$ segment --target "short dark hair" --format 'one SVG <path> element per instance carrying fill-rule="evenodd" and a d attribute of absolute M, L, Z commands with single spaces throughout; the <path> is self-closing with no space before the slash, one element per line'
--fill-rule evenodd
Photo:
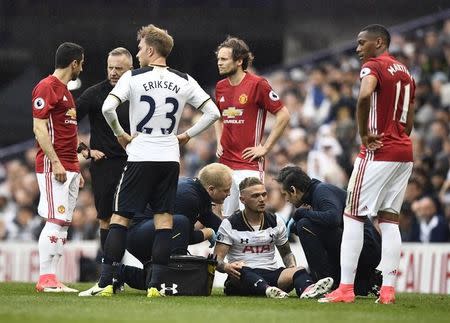
<path fill-rule="evenodd" d="M 242 191 L 247 188 L 252 186 L 259 185 L 263 185 L 263 182 L 259 179 L 255 177 L 248 177 L 239 183 L 239 191 Z"/>
<path fill-rule="evenodd" d="M 251 64 L 254 59 L 254 57 L 247 44 L 243 40 L 236 37 L 228 36 L 218 47 L 216 52 L 216 56 L 221 48 L 225 48 L 224 47 L 232 49 L 232 55 L 234 62 L 242 58 L 242 66 L 243 70 L 247 70 L 247 69 Z"/>
<path fill-rule="evenodd" d="M 57 50 L 55 56 L 55 69 L 62 68 L 66 68 L 71 63 L 75 60 L 79 62 L 81 61 L 84 53 L 84 49 L 80 45 L 73 43 L 69 42 L 65 42 L 60 45 Z"/>
<path fill-rule="evenodd" d="M 387 47 L 389 47 L 391 38 L 390 34 L 387 29 L 383 26 L 378 24 L 372 24 L 363 28 L 361 31 L 367 31 L 367 32 L 375 35 L 382 38 L 385 42 Z"/>
<path fill-rule="evenodd" d="M 288 191 L 290 190 L 291 186 L 293 186 L 302 192 L 306 192 L 309 187 L 311 183 L 311 179 L 300 167 L 296 166 L 287 166 L 281 169 L 276 179 L 276 181 L 282 185 L 283 190 Z"/>

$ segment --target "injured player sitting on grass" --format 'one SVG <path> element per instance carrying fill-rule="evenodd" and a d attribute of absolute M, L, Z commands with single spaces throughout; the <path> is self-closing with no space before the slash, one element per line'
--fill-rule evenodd
<path fill-rule="evenodd" d="M 223 220 L 218 232 L 214 253 L 217 257 L 218 263 L 217 270 L 228 274 L 224 291 L 226 295 L 265 295 L 270 298 L 287 298 L 290 291 L 295 288 L 297 295 L 301 298 L 316 298 L 328 292 L 333 284 L 333 280 L 330 276 L 315 282 L 304 268 L 296 266 L 295 258 L 291 251 L 284 222 L 273 214 L 265 210 L 266 205 L 267 193 L 265 186 L 258 178 L 248 177 L 241 182 L 239 186 L 241 201 L 244 205 L 244 210 L 235 212 L 232 216 Z M 285 267 L 279 267 L 275 258 L 275 245 L 282 258 Z M 228 255 L 228 262 L 224 262 L 224 257 Z"/>

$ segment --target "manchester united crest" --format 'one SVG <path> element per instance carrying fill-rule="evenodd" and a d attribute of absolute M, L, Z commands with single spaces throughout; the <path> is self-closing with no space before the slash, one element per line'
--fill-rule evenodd
<path fill-rule="evenodd" d="M 65 207 L 62 205 L 58 206 L 58 209 L 57 209 L 60 214 L 64 214 L 65 212 Z"/>
<path fill-rule="evenodd" d="M 72 119 L 76 120 L 76 110 L 75 108 L 72 108 L 68 109 L 65 115 L 71 118 Z"/>
<path fill-rule="evenodd" d="M 247 103 L 248 99 L 248 98 L 247 94 L 241 94 L 239 97 L 239 103 L 242 104 L 242 105 Z"/>

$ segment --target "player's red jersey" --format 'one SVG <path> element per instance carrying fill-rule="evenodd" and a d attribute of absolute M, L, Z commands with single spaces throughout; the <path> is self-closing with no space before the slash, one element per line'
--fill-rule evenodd
<path fill-rule="evenodd" d="M 32 103 L 33 117 L 40 119 L 48 119 L 48 130 L 54 149 L 64 168 L 68 171 L 79 172 L 79 164 L 77 154 L 77 130 L 76 107 L 73 98 L 66 85 L 54 76 L 50 75 L 39 82 L 33 90 L 32 95 Z M 35 164 L 37 173 L 52 172 L 52 166 L 50 161 L 44 153 L 37 143 L 39 149 L 36 156 L 36 160 Z"/>
<path fill-rule="evenodd" d="M 383 54 L 366 62 L 362 67 L 360 74 L 361 79 L 368 75 L 373 75 L 378 80 L 376 89 L 372 95 L 371 99 L 370 112 L 368 123 L 368 131 L 376 134 L 380 134 L 384 133 L 383 141 L 383 147 L 375 151 L 367 151 L 365 147 L 361 146 L 359 157 L 377 161 L 387 161 L 408 162 L 413 161 L 412 143 L 409 137 L 405 132 L 408 110 L 414 101 L 415 83 L 408 69 L 401 63 L 396 60 L 387 53 Z"/>
<path fill-rule="evenodd" d="M 251 162 L 242 158 L 242 152 L 245 148 L 259 145 L 263 136 L 267 110 L 274 114 L 282 108 L 282 104 L 278 96 L 272 89 L 268 82 L 263 78 L 247 72 L 240 84 L 235 86 L 231 85 L 228 79 L 224 79 L 218 82 L 216 86 L 216 101 L 221 113 L 224 125 L 221 139 L 220 141 L 223 148 L 223 154 L 219 161 L 233 169 L 250 170 L 263 170 L 263 163 L 256 160 Z"/>

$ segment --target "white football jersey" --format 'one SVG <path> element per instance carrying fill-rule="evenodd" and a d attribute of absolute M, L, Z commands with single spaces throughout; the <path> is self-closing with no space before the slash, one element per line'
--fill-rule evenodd
<path fill-rule="evenodd" d="M 271 270 L 279 269 L 275 257 L 275 246 L 280 246 L 285 244 L 288 240 L 286 226 L 280 218 L 266 211 L 259 230 L 255 230 L 247 221 L 243 215 L 241 210 L 231 216 L 223 220 L 218 230 L 217 238 L 217 242 L 231 246 L 227 255 L 229 263 L 239 261 L 243 261 L 247 267 Z"/>
<path fill-rule="evenodd" d="M 124 73 L 110 94 L 116 97 L 122 102 L 129 100 L 130 135 L 136 136 L 127 147 L 128 161 L 179 161 L 179 147 L 176 135 L 183 108 L 187 102 L 195 108 L 201 107 L 210 97 L 199 85 L 194 79 L 187 74 L 167 67 L 157 66 L 148 66 Z"/>

